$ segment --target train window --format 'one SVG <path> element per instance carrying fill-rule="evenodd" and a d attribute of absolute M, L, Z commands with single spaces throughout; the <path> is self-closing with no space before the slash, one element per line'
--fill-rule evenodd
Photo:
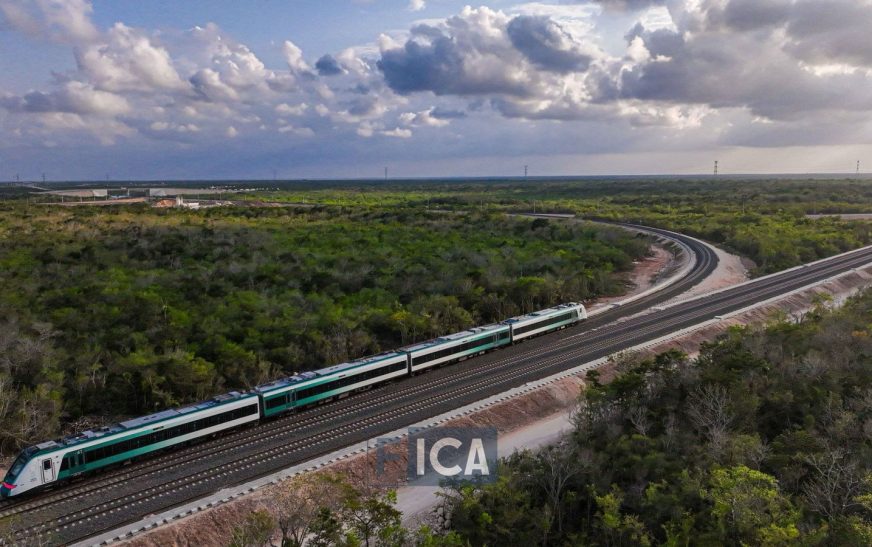
<path fill-rule="evenodd" d="M 403 370 L 407 367 L 404 361 L 386 367 L 374 369 L 322 384 L 301 390 L 297 394 L 298 400 L 307 398 L 336 389 L 365 381 L 371 379 Z"/>
<path fill-rule="evenodd" d="M 474 349 L 483 348 L 488 345 L 496 342 L 500 339 L 507 339 L 509 334 L 507 330 L 498 335 L 494 335 L 467 342 L 459 345 L 433 352 L 413 359 L 413 365 L 417 365 L 421 364 Z"/>
<path fill-rule="evenodd" d="M 555 317 L 549 318 L 539 321 L 514 329 L 516 335 L 525 333 L 552 325 L 573 319 L 573 312 L 563 314 Z"/>
<path fill-rule="evenodd" d="M 146 447 L 168 439 L 192 433 L 198 430 L 214 426 L 258 413 L 258 407 L 256 404 L 243 407 L 170 428 L 157 431 L 146 435 L 90 450 L 79 456 L 84 464 L 97 461 L 140 448 Z"/>
<path fill-rule="evenodd" d="M 26 457 L 22 455 L 17 458 L 10 469 L 9 474 L 12 478 L 18 475 L 24 467 L 27 461 Z"/>
<path fill-rule="evenodd" d="M 52 469 L 52 461 L 49 459 L 47 459 L 43 461 L 43 469 L 47 471 Z"/>

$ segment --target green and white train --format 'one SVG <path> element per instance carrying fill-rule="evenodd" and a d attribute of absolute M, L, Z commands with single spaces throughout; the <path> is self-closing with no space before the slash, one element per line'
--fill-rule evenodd
<path fill-rule="evenodd" d="M 257 387 L 246 393 L 232 392 L 195 405 L 169 410 L 119 423 L 108 427 L 28 447 L 17 456 L 0 486 L 0 497 L 12 497 L 51 486 L 159 451 L 168 449 L 300 408 L 324 402 L 429 368 L 455 362 L 541 334 L 569 326 L 587 318 L 585 307 L 577 303 L 568 303 L 490 325 L 478 327 L 411 346 L 318 370 L 299 374 Z"/>

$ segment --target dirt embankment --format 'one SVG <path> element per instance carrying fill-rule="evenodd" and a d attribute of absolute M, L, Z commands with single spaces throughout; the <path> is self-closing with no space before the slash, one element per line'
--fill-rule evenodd
<path fill-rule="evenodd" d="M 718 258 L 718 264 L 714 271 L 704 280 L 683 294 L 671 301 L 676 301 L 741 283 L 750 279 L 749 271 L 755 267 L 754 262 L 749 259 L 728 253 L 714 246 L 714 251 Z"/>
<path fill-rule="evenodd" d="M 448 426 L 480 426 L 495 427 L 500 433 L 501 457 L 506 449 L 534 448 L 551 441 L 565 428 L 568 418 L 583 384 L 582 378 L 570 377 L 551 384 L 530 394 L 513 398 L 441 425 Z M 173 522 L 125 541 L 123 545 L 142 547 L 225 545 L 230 537 L 234 526 L 253 510 L 268 508 L 268 502 L 283 485 L 279 483 L 259 490 L 249 495 Z M 626 275 L 625 282 L 630 289 L 624 296 L 598 300 L 592 305 L 597 306 L 639 294 L 665 279 L 684 264 L 685 257 L 679 258 L 663 246 L 654 244 L 649 256 L 637 262 L 634 270 Z M 435 493 L 419 487 L 403 489 L 402 484 L 406 469 L 405 442 L 401 441 L 395 448 L 398 457 L 378 480 L 383 484 L 387 483 L 399 487 L 399 508 L 417 520 L 425 520 L 429 510 L 435 502 Z M 375 454 L 356 456 L 331 465 L 318 472 L 339 473 L 353 482 L 362 482 L 372 477 L 375 467 Z"/>
<path fill-rule="evenodd" d="M 616 302 L 629 298 L 646 291 L 667 279 L 670 274 L 680 269 L 688 258 L 683 256 L 678 257 L 670 250 L 659 244 L 653 244 L 650 248 L 650 255 L 640 260 L 635 261 L 633 270 L 624 275 L 623 280 L 627 290 L 623 295 L 599 298 L 585 306 L 590 310 L 595 310 Z"/>
<path fill-rule="evenodd" d="M 231 537 L 234 526 L 253 510 L 268 509 L 267 500 L 273 497 L 284 485 L 280 483 L 262 489 L 248 496 L 196 514 L 126 541 L 122 545 L 141 547 L 193 547 L 226 545 Z M 491 406 L 475 413 L 446 422 L 442 425 L 448 427 L 495 427 L 501 434 L 521 428 L 532 426 L 573 407 L 584 381 L 577 377 L 569 377 L 537 390 L 534 396 L 520 396 Z M 363 483 L 374 477 L 376 461 L 375 454 L 362 454 L 324 468 L 316 473 L 338 473 L 347 478 L 353 483 Z M 406 441 L 400 441 L 391 452 L 398 454 L 398 459 L 389 463 L 385 475 L 377 477 L 380 484 L 402 485 L 406 470 Z"/>
<path fill-rule="evenodd" d="M 646 353 L 657 354 L 671 348 L 680 349 L 691 356 L 696 356 L 702 344 L 725 332 L 733 325 L 758 325 L 767 323 L 776 317 L 786 317 L 791 320 L 797 321 L 814 307 L 822 295 L 830 298 L 828 306 L 839 306 L 847 299 L 863 289 L 872 287 L 872 266 L 858 269 L 833 281 L 804 290 L 788 297 L 723 320 L 716 324 L 703 328 L 671 341 L 646 349 Z"/>

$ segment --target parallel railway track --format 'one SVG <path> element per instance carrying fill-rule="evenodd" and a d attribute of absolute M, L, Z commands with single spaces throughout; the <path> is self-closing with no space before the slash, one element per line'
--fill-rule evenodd
<path fill-rule="evenodd" d="M 612 353 L 825 278 L 872 261 L 872 249 L 864 249 L 830 261 L 789 272 L 703 298 L 614 323 L 615 319 L 624 318 L 681 294 L 709 274 L 718 261 L 711 250 L 693 240 L 669 234 L 690 246 L 697 255 L 695 266 L 682 281 L 638 301 L 600 313 L 581 325 L 515 346 L 324 405 L 141 462 L 33 498 L 0 504 L 0 517 L 16 517 L 21 539 L 42 536 L 57 544 L 80 540 L 179 504 L 202 497 L 225 486 L 246 482 L 252 479 L 498 393 L 524 383 Z"/>

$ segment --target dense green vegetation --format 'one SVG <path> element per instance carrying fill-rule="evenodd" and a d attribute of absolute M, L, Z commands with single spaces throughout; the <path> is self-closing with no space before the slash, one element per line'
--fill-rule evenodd
<path fill-rule="evenodd" d="M 755 274 L 768 273 L 872 242 L 872 223 L 806 218 L 809 213 L 872 212 L 872 182 L 863 180 L 696 180 L 590 179 L 577 181 L 290 182 L 269 182 L 262 191 L 233 196 L 240 199 L 306 204 L 310 207 L 229 207 L 199 211 L 159 211 L 141 207 L 56 209 L 34 206 L 21 189 L 3 189 L 0 213 L 0 327 L 0 393 L 11 393 L 0 407 L 0 451 L 6 452 L 26 442 L 51 436 L 69 422 L 88 418 L 138 414 L 207 396 L 223 389 L 242 388 L 281 374 L 330 364 L 564 300 L 589 298 L 620 291 L 619 273 L 644 252 L 644 244 L 617 231 L 551 221 L 508 218 L 501 214 L 526 211 L 573 212 L 589 217 L 636 221 L 698 235 L 756 261 Z"/>
<path fill-rule="evenodd" d="M 285 487 L 269 506 L 249 516 L 235 528 L 232 546 L 262 546 L 280 530 L 283 547 L 300 546 L 296 539 L 304 530 L 321 545 L 356 545 L 453 547 L 486 545 L 719 546 L 866 546 L 872 542 L 872 302 L 872 290 L 833 312 L 824 300 L 798 322 L 777 320 L 762 328 L 737 327 L 705 346 L 696 360 L 672 350 L 647 360 L 627 354 L 614 359 L 615 375 L 608 381 L 590 372 L 589 385 L 580 398 L 573 430 L 554 446 L 518 453 L 502 461 L 497 482 L 489 485 L 461 484 L 447 485 L 442 495 L 449 524 L 445 529 L 402 529 L 393 494 L 368 490 L 366 481 L 356 487 L 339 480 L 310 477 Z"/>
<path fill-rule="evenodd" d="M 328 203 L 349 206 L 377 203 L 413 205 L 443 209 L 477 209 L 576 213 L 591 217 L 633 221 L 672 229 L 704 238 L 752 259 L 758 265 L 754 273 L 765 274 L 851 249 L 872 242 L 872 225 L 868 222 L 844 222 L 834 218 L 806 219 L 807 214 L 842 213 L 872 213 L 872 180 L 801 180 L 756 178 L 743 180 L 710 177 L 695 179 L 663 179 L 626 178 L 544 181 L 510 181 L 421 183 L 352 185 L 348 183 L 341 187 L 319 187 L 314 184 L 291 184 L 272 195 L 272 199 L 309 203 Z"/>
<path fill-rule="evenodd" d="M 161 210 L 144 207 L 58 209 L 8 202 L 0 209 L 0 442 L 3 452 L 56 434 L 62 423 L 90 416 L 135 415 L 202 398 L 230 388 L 246 388 L 282 374 L 328 365 L 569 300 L 582 300 L 623 290 L 617 272 L 629 270 L 633 260 L 647 253 L 647 243 L 622 230 L 511 217 L 498 213 L 444 214 L 412 208 L 379 206 L 296 208 L 225 207 L 198 211 Z"/>
<path fill-rule="evenodd" d="M 283 184 L 239 199 L 305 204 L 299 207 L 225 207 L 198 211 L 158 210 L 145 207 L 59 209 L 30 205 L 18 190 L 3 190 L 0 211 L 0 448 L 2 452 L 107 418 L 145 413 L 233 388 L 245 388 L 279 375 L 334 363 L 567 300 L 582 300 L 622 290 L 619 274 L 646 252 L 647 243 L 622 231 L 580 223 L 506 216 L 525 211 L 578 213 L 583 217 L 633 221 L 695 234 L 755 260 L 755 275 L 772 272 L 872 242 L 872 223 L 806 216 L 817 213 L 872 212 L 872 182 L 856 180 L 613 180 Z M 262 545 L 278 530 L 285 545 L 298 545 L 295 533 L 315 534 L 317 545 L 500 545 L 519 542 L 548 545 L 869 545 L 872 534 L 872 293 L 833 313 L 821 306 L 798 323 L 776 322 L 761 330 L 736 329 L 705 347 L 697 360 L 671 351 L 654 359 L 620 358 L 610 382 L 593 375 L 581 400 L 573 433 L 556 446 L 507 458 L 498 483 L 482 487 L 463 485 L 446 490 L 450 530 L 402 530 L 392 494 L 361 491 L 339 481 L 302 488 L 267 512 L 255 512 L 233 532 L 233 545 Z"/>
<path fill-rule="evenodd" d="M 473 545 L 534 544 L 617 545 L 869 545 L 872 541 L 872 336 L 872 293 L 867 293 L 834 313 L 820 307 L 797 322 L 776 322 L 763 329 L 737 328 L 706 346 L 694 361 L 674 351 L 643 360 L 629 356 L 618 359 L 616 378 L 602 384 L 594 373 L 582 398 L 573 433 L 560 444 L 536 453 L 519 453 L 506 461 L 499 482 L 492 486 L 455 488 L 449 496 L 453 531 Z"/>

